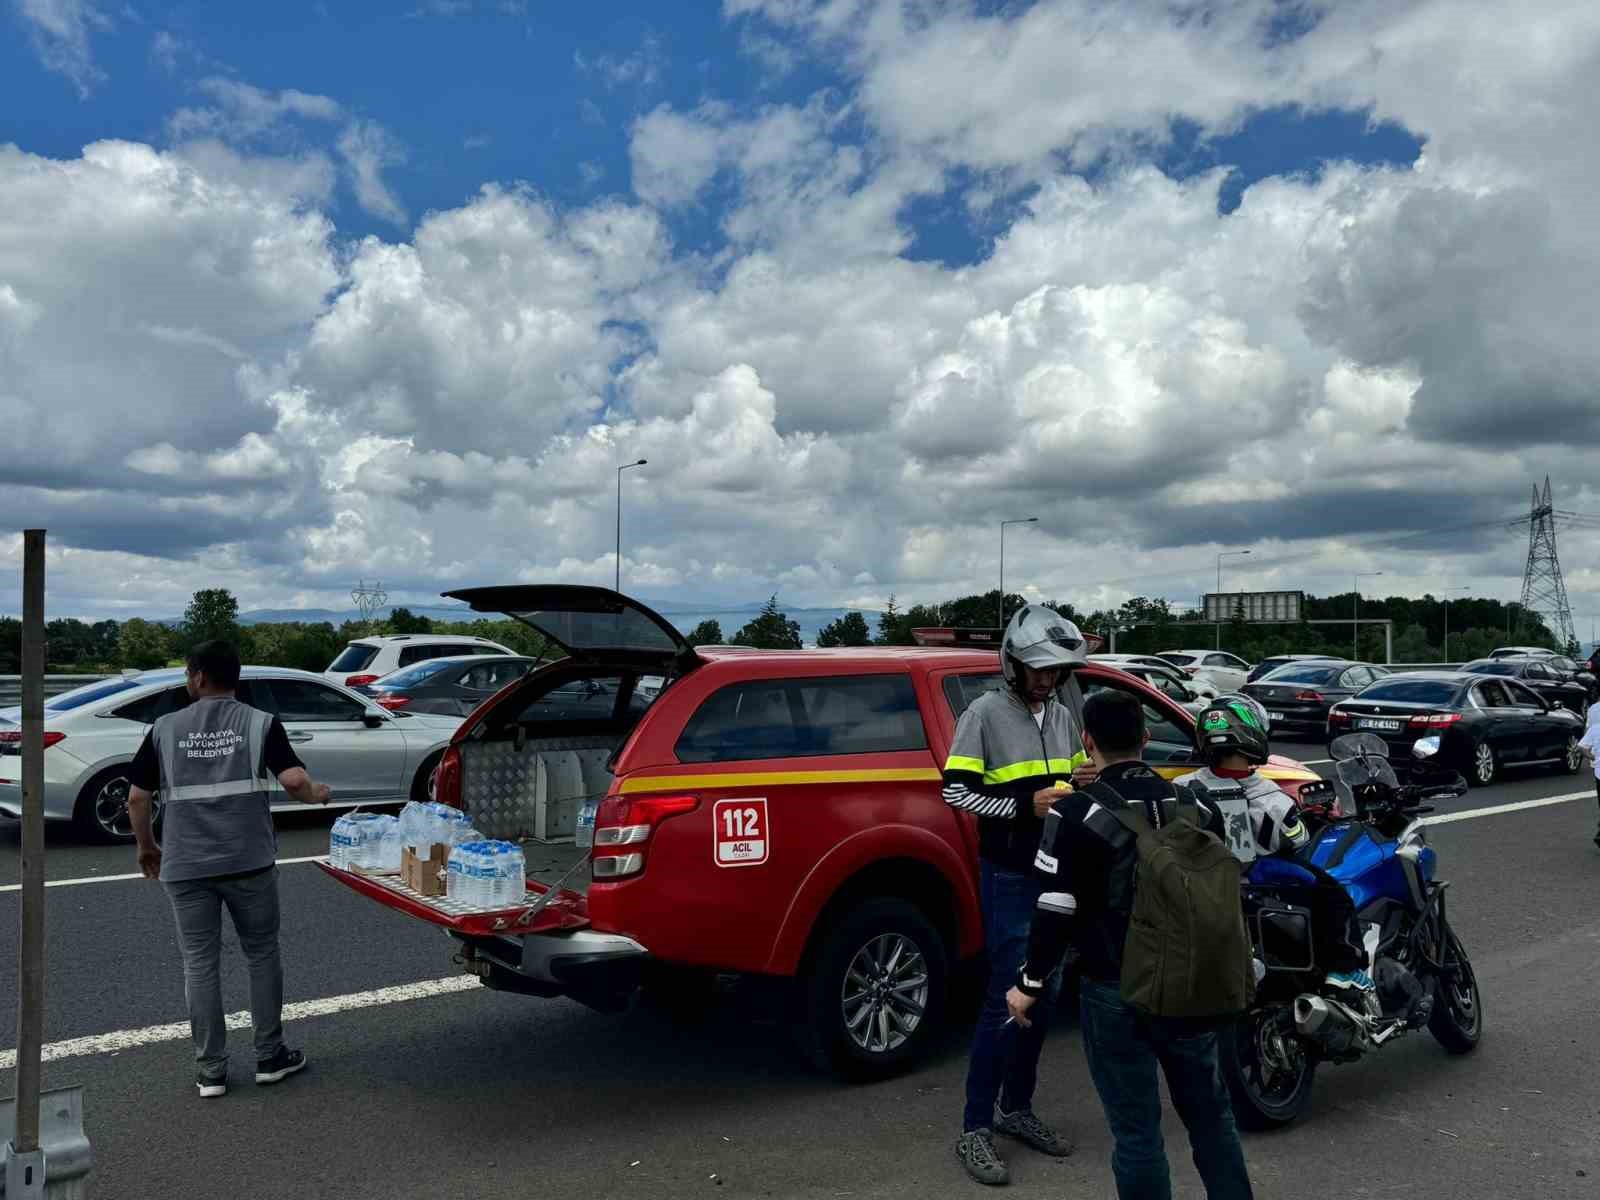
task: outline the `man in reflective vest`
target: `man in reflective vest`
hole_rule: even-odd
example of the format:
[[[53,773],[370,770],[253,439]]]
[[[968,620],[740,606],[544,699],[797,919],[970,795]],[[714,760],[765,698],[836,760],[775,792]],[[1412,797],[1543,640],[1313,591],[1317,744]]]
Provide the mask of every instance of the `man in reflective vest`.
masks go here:
[[[1085,663],[1084,638],[1075,625],[1044,605],[1026,605],[1010,622],[1002,639],[1001,662],[1005,688],[979,696],[959,718],[944,772],[943,798],[948,805],[978,816],[981,898],[990,975],[970,1057],[962,1132],[956,1146],[957,1157],[972,1178],[989,1186],[1009,1183],[1009,1169],[993,1144],[995,1135],[1007,1136],[1050,1156],[1071,1154],[1072,1142],[1033,1113],[1032,1101],[1047,1020],[1042,1016],[1024,1028],[1007,1019],[1006,996],[1025,958],[1030,925],[1041,892],[1033,868],[1046,814],[1069,778],[1081,787],[1094,777],[1067,709],[1056,694],[1068,673]]]
[[[129,811],[141,874],[161,880],[172,902],[184,963],[187,1000],[198,1068],[196,1087],[204,1099],[224,1096],[227,1089],[226,1031],[220,984],[221,910],[226,906],[249,967],[257,1084],[274,1084],[305,1067],[306,1055],[283,1045],[281,1021],[283,982],[278,941],[279,919],[275,834],[268,790],[273,775],[295,802],[327,804],[331,789],[310,779],[277,718],[239,702],[235,696],[241,669],[238,653],[230,643],[213,641],[196,646],[187,659],[187,688],[193,703],[156,720],[130,768]],[[158,848],[152,832],[152,797],[159,790],[163,804],[163,841]]]

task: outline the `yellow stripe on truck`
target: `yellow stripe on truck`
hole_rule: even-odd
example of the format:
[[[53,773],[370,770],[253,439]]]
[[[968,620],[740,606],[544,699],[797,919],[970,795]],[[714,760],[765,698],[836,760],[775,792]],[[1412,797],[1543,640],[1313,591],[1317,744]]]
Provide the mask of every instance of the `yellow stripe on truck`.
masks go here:
[[[753,772],[633,777],[623,780],[619,790],[624,795],[670,791],[836,784],[918,782],[939,783],[943,775],[937,768],[921,768]],[[1316,773],[1305,769],[1266,767],[1257,771],[1262,777],[1276,781],[1307,782],[1321,779]],[[1170,766],[1158,765],[1153,768],[1164,778],[1171,779],[1197,769],[1192,763]],[[1070,774],[1071,764],[1062,760],[1050,760],[1053,773]],[[1074,756],[1072,763],[1078,762],[1081,756]]]
[[[677,790],[696,790],[830,784],[914,782],[940,782],[943,776],[937,768],[901,768],[707,774],[635,777],[623,780],[619,789],[622,795]]]

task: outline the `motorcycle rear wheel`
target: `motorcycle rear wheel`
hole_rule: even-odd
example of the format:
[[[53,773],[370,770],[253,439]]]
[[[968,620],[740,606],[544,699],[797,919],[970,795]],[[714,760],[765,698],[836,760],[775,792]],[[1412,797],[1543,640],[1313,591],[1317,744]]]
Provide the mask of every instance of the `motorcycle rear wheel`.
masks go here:
[[[1295,1033],[1291,1009],[1287,1004],[1270,1004],[1248,1010],[1219,1034],[1219,1060],[1229,1088],[1236,1122],[1247,1130],[1264,1130],[1287,1126],[1299,1118],[1309,1101],[1318,1059]]]
[[[1429,1020],[1430,1031],[1443,1048],[1453,1054],[1465,1054],[1475,1049],[1482,1037],[1483,1015],[1481,996],[1475,974],[1460,940],[1448,924],[1443,924],[1444,945],[1441,957],[1447,972],[1435,978],[1435,1004]]]

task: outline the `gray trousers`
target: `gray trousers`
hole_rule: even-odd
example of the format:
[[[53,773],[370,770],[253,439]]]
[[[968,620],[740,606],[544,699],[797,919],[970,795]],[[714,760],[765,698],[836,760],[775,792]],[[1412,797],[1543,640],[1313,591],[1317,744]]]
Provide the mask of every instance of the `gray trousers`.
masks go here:
[[[245,878],[192,880],[164,884],[174,911],[184,965],[186,994],[196,1058],[201,1073],[212,1078],[225,1076],[227,1067],[226,1032],[220,978],[222,928],[221,911],[226,906],[249,968],[251,1009],[257,1061],[271,1058],[282,1046],[283,979],[278,939],[280,920],[277,866]]]

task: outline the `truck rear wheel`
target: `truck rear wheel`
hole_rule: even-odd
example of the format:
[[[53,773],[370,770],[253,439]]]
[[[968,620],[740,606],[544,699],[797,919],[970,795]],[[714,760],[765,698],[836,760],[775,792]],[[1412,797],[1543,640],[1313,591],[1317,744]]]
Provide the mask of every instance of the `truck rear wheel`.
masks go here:
[[[854,1079],[882,1078],[907,1068],[924,1052],[943,1011],[948,989],[948,959],[942,936],[921,910],[904,900],[876,896],[849,909],[821,935],[799,984],[801,1008],[795,1034],[803,1052],[817,1067]]]

